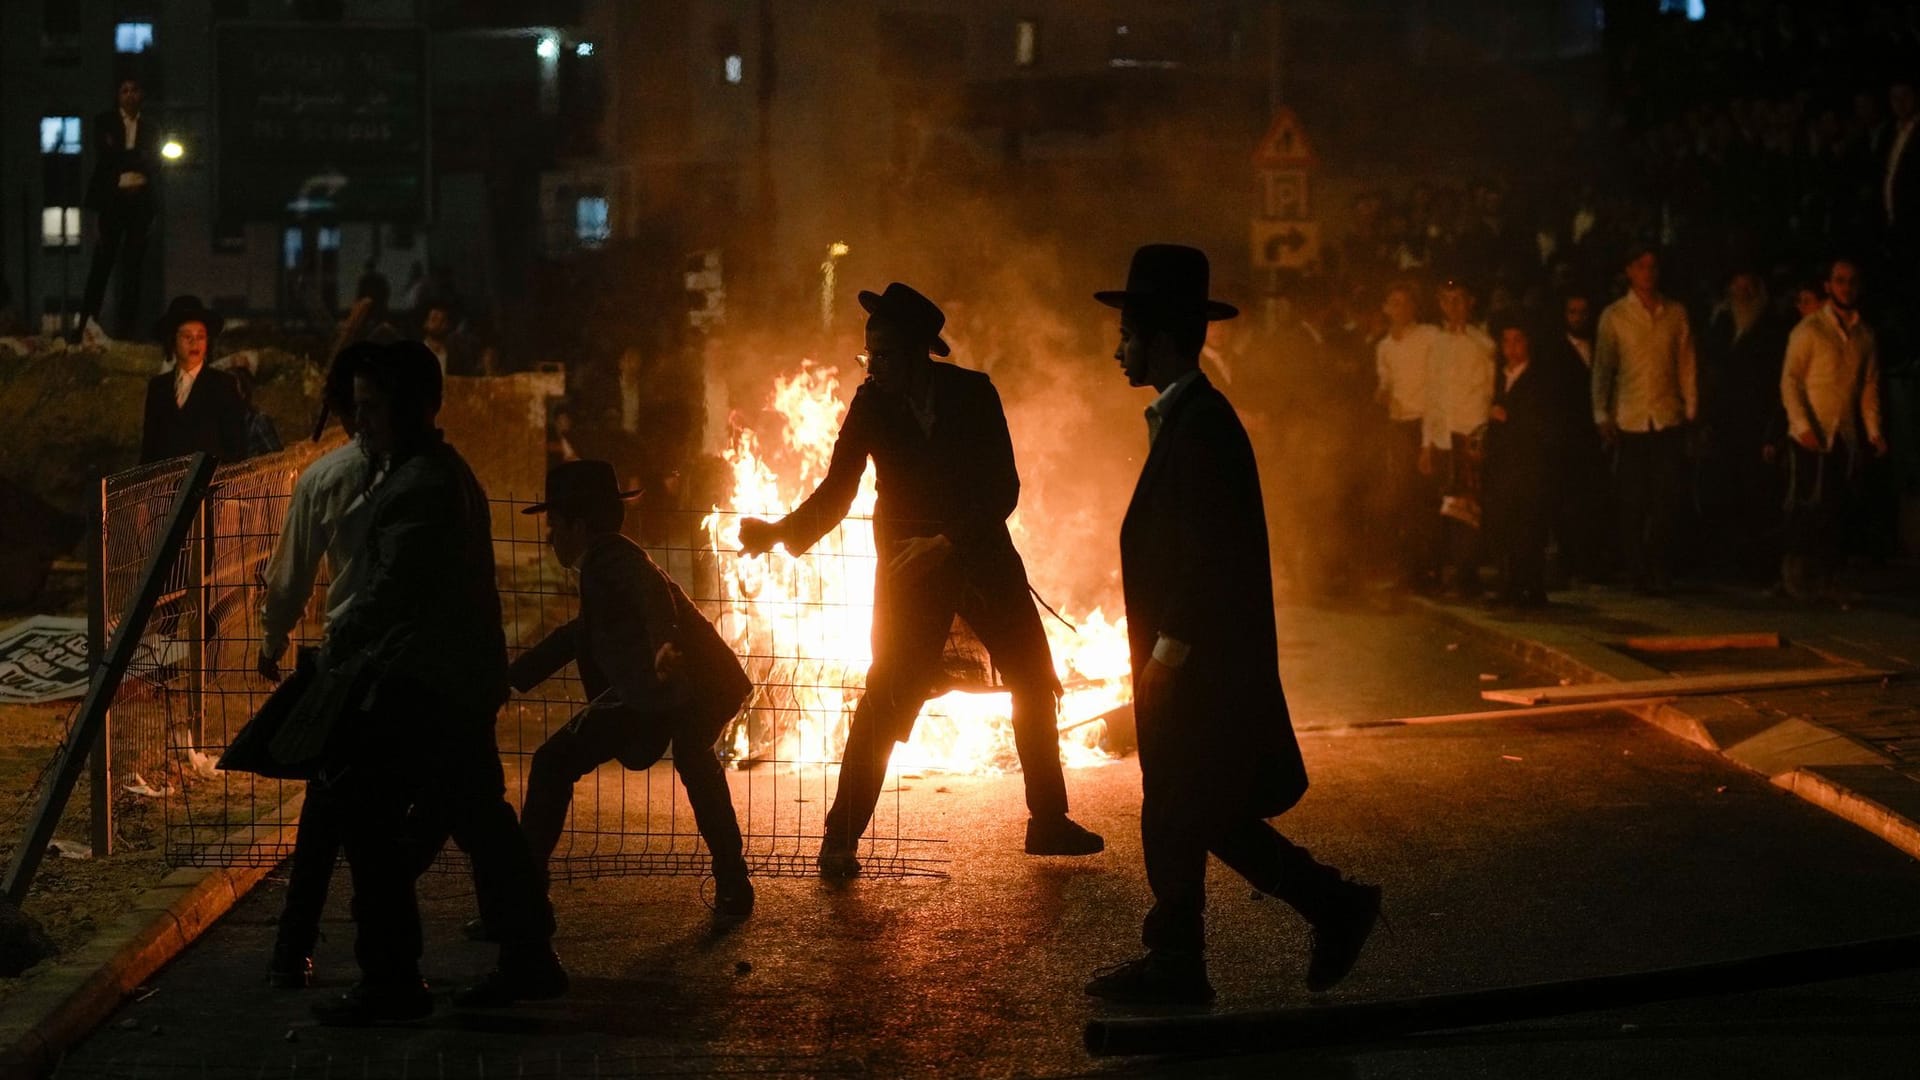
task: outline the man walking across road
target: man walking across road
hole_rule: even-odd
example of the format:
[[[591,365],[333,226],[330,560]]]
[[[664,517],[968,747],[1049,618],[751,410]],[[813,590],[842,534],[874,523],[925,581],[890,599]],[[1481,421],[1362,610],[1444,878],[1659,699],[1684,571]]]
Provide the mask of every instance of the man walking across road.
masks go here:
[[[1884,456],[1888,446],[1882,428],[1877,341],[1857,309],[1860,271],[1850,259],[1834,260],[1825,283],[1827,303],[1800,321],[1789,336],[1780,384],[1781,400],[1787,414],[1790,438],[1787,551],[1782,566],[1782,589],[1796,598],[1807,598],[1814,589],[1825,587],[1840,555],[1839,527],[1855,493],[1866,450]]]
[[[1121,530],[1121,553],[1143,788],[1141,826],[1147,876],[1155,901],[1143,927],[1147,955],[1099,973],[1085,988],[1093,996],[1130,1003],[1200,1004],[1213,998],[1203,953],[1206,861],[1210,851],[1263,892],[1285,901],[1309,920],[1314,942],[1306,981],[1311,990],[1326,990],[1350,972],[1379,915],[1381,889],[1347,881],[1263,821],[1294,806],[1308,786],[1280,679],[1267,536],[1258,472],[1249,440],[1231,404],[1197,368],[1208,322],[1236,316],[1233,306],[1207,299],[1209,269],[1205,254],[1193,248],[1152,244],[1135,252],[1125,290],[1096,293],[1102,303],[1122,309],[1117,359],[1131,385],[1159,391],[1146,412],[1149,452]]]
[[[1604,310],[1600,319],[1591,376],[1593,416],[1603,440],[1616,449],[1622,548],[1636,589],[1660,594],[1670,588],[1672,548],[1686,490],[1685,426],[1696,418],[1698,409],[1696,354],[1684,306],[1664,296],[1659,290],[1660,258],[1652,246],[1631,248],[1625,267],[1631,290]]]
[[[861,292],[858,299],[869,314],[866,332],[868,378],[854,397],[835,443],[828,474],[814,493],[779,523],[746,518],[739,529],[743,550],[752,555],[782,542],[791,553],[803,553],[838,523],[851,507],[869,458],[876,468],[878,497],[872,522],[881,560],[876,573],[871,665],[851,727],[819,858],[822,875],[845,878],[860,872],[855,849],[877,806],[893,744],[908,739],[919,710],[942,682],[942,653],[957,617],[985,648],[1012,692],[1012,722],[1030,813],[1024,850],[1033,855],[1089,856],[1104,849],[1103,839],[1069,819],[1056,720],[1060,685],[1019,554],[1005,524],[1018,502],[1019,484],[1010,435],[998,394],[987,375],[930,359],[951,351],[940,335],[946,316],[927,297],[897,281],[880,294]]]
[[[533,754],[521,821],[542,876],[561,834],[576,781],[614,758],[632,770],[650,769],[670,748],[698,827],[708,847],[717,884],[713,922],[722,929],[746,920],[755,902],[726,775],[712,748],[722,729],[739,711],[753,688],[736,656],[681,588],[638,545],[620,533],[625,501],[640,493],[619,491],[611,463],[590,460],[562,463],[548,472],[545,501],[522,512],[548,515],[549,540],[559,561],[579,574],[580,616],[531,648],[508,668],[515,689],[527,691],[574,661],[590,702]]]

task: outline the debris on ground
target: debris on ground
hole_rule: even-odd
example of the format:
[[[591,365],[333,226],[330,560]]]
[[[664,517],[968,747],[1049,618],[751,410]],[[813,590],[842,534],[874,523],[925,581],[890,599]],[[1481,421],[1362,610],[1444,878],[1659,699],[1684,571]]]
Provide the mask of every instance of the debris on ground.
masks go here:
[[[165,790],[153,788],[139,773],[132,773],[130,781],[123,789],[127,792],[134,795],[151,798],[163,798],[171,792]]]
[[[93,854],[91,846],[80,842],[55,838],[48,844],[48,854],[61,858],[81,860],[88,860],[92,858]]]

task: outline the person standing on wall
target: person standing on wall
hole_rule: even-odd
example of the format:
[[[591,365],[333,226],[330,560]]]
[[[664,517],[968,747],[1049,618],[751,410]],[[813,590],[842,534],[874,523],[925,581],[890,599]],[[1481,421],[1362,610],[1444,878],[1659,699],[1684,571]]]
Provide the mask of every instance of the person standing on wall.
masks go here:
[[[87,323],[100,315],[110,277],[118,270],[120,286],[117,309],[122,337],[132,336],[138,317],[143,265],[155,208],[159,134],[153,118],[143,113],[144,92],[139,80],[129,77],[118,82],[117,107],[94,117],[92,136],[95,164],[87,189],[87,205],[97,213],[97,236],[79,318],[69,335],[70,344],[80,343]]]

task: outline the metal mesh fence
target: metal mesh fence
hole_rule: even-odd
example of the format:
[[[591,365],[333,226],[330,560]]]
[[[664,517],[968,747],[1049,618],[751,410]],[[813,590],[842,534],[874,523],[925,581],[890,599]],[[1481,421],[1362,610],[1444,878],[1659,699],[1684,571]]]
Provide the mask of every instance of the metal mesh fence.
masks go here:
[[[254,671],[264,577],[298,473],[337,441],[222,468],[187,541],[175,556],[139,656],[114,703],[109,739],[117,792],[163,801],[165,854],[172,865],[273,864],[291,854],[291,838],[281,827],[303,785],[216,770],[213,765],[273,688]],[[757,690],[719,741],[752,869],[761,874],[810,874],[837,775],[838,755],[863,674],[873,560],[864,522],[851,522],[795,564],[811,585],[804,601],[759,598],[732,555],[714,556],[703,515],[676,513],[657,523],[647,548],[738,646]],[[705,874],[710,862],[670,759],[641,772],[610,763],[576,784],[569,825],[550,866],[556,879],[622,874]],[[543,540],[544,519],[519,513],[529,501],[509,495],[495,500],[496,565],[510,650],[515,656],[570,620],[578,608],[573,586]],[[115,475],[103,487],[102,576],[109,622],[125,609],[184,475],[183,461]],[[511,797],[518,800],[534,751],[585,702],[572,665],[557,677],[511,700],[500,716],[499,739]],[[863,873],[877,877],[943,874],[940,841],[906,834],[897,784],[891,784],[862,844]],[[318,643],[321,605],[315,602],[293,636],[296,643]],[[819,642],[858,643],[840,655]]]

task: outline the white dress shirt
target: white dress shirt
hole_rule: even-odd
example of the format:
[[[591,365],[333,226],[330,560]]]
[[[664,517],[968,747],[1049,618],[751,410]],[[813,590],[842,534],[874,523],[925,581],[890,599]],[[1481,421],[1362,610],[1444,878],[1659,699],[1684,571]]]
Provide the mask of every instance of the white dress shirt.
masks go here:
[[[1792,437],[1812,433],[1829,452],[1841,441],[1857,447],[1863,439],[1874,442],[1882,437],[1877,345],[1874,333],[1855,313],[1845,317],[1829,303],[1802,320],[1790,334],[1781,378],[1781,394]]]
[[[1568,333],[1566,339],[1587,369],[1591,369],[1593,362],[1593,356],[1594,344],[1592,340]]]
[[[1427,398],[1426,384],[1432,344],[1440,331],[1430,324],[1417,323],[1407,326],[1397,338],[1391,331],[1376,344],[1376,373],[1381,394],[1385,398],[1389,420],[1414,421],[1424,417]]]
[[[329,626],[364,588],[370,561],[363,550],[370,521],[373,464],[357,439],[322,456],[301,475],[295,485],[279,541],[266,571],[266,591],[261,610],[262,654],[277,661],[287,649],[290,634],[306,608],[322,556],[326,558],[330,576],[326,602],[326,621]]]
[[[1438,328],[1431,346],[1423,418],[1423,444],[1439,449],[1451,449],[1453,435],[1471,435],[1486,425],[1494,394],[1495,378],[1495,347],[1491,338],[1477,326],[1469,324],[1459,329]]]
[[[130,148],[134,146],[137,138],[140,120],[137,115],[132,115],[123,111],[120,113],[125,139],[124,146]],[[134,171],[124,171],[118,175],[117,186],[121,189],[131,189],[143,186],[148,181],[144,174]]]
[[[174,396],[177,408],[183,408],[200,371],[204,368],[204,362],[190,371],[176,366],[174,384]]]
[[[1685,310],[1681,304],[1662,297],[1652,310],[1631,292],[1605,308],[1600,318],[1591,375],[1592,404],[1596,424],[1615,423],[1621,431],[1636,433],[1669,429],[1697,417],[1697,371],[1695,351]]]

